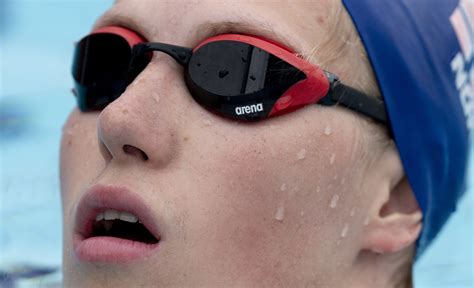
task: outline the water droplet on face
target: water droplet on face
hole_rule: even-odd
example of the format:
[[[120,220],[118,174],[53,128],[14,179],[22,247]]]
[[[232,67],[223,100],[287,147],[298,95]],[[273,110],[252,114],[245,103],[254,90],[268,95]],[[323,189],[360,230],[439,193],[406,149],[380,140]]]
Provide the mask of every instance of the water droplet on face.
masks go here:
[[[337,174],[334,176],[334,180],[337,180],[338,176]]]
[[[333,153],[330,158],[330,163],[331,165],[334,164],[336,155],[337,154]]]
[[[364,226],[368,226],[370,220],[371,219],[367,216],[364,221],[363,224]]]
[[[342,178],[340,184],[341,182],[341,185],[345,183],[346,179],[344,177]]]
[[[279,206],[277,209],[277,210],[275,214],[275,219],[281,222],[284,218],[284,214],[285,210],[283,206]]]
[[[152,93],[153,99],[155,102],[155,103],[159,103],[160,99],[160,97],[158,93],[154,92]]]
[[[227,76],[229,73],[229,71],[227,70],[220,70],[219,73],[219,78],[223,78]]]
[[[203,123],[205,126],[210,126],[211,125],[211,121],[209,119],[205,119],[204,118]]]
[[[325,127],[324,134],[328,136],[331,135],[332,131],[331,127],[329,125]]]
[[[375,254],[382,255],[384,254],[384,251],[374,248],[372,248],[372,249]]]
[[[330,203],[330,207],[334,209],[335,208],[336,208],[338,200],[339,200],[339,197],[336,193],[332,198]]]
[[[292,190],[294,193],[298,192],[300,189],[297,185],[295,186],[294,187]]]
[[[297,154],[297,160],[301,160],[305,158],[306,151],[305,149],[301,149]]]
[[[342,231],[341,232],[341,237],[344,238],[346,237],[348,233],[349,227],[348,223],[345,223],[345,224]]]
[[[286,183],[283,183],[280,188],[281,191],[285,191],[287,188],[287,187]]]
[[[350,216],[353,217],[355,215],[356,207],[353,207],[350,213]]]
[[[294,197],[299,190],[299,187],[298,186],[294,186],[289,192],[288,196],[290,197]]]
[[[319,193],[321,190],[320,186],[317,186],[316,191],[316,193]]]
[[[69,135],[70,136],[74,135],[73,130],[69,129],[63,129],[63,134]]]
[[[130,86],[133,87],[137,85],[138,83],[139,85],[140,79],[136,78],[138,79],[136,79],[132,82]]]
[[[62,129],[62,133],[70,136],[74,135],[76,128],[77,130],[78,125],[79,124],[75,123],[70,126],[72,127],[68,127],[68,125],[63,125]]]
[[[301,218],[302,217],[305,215],[305,211],[301,211],[300,214]]]

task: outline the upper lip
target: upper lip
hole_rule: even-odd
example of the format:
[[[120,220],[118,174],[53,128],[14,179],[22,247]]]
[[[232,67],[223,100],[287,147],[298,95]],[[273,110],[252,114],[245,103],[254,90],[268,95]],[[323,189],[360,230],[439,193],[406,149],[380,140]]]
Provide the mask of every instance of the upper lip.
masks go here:
[[[158,230],[155,219],[151,210],[139,196],[124,187],[108,186],[99,184],[92,187],[81,199],[76,211],[75,233],[79,235],[83,240],[92,236],[93,225],[96,215],[108,209],[110,209],[129,212],[137,216],[138,218],[143,224],[157,240],[160,240],[161,236]]]

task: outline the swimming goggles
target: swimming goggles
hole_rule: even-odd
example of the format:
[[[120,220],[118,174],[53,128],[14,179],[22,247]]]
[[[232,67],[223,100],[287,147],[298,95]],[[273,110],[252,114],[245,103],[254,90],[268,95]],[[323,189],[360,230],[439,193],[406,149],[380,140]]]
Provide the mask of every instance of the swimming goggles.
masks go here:
[[[118,26],[109,26],[95,30],[77,43],[75,51],[72,72],[75,82],[75,92],[79,109],[83,111],[100,110],[119,97],[130,83],[143,71],[152,58],[153,51],[162,52],[170,56],[184,67],[184,78],[189,91],[195,101],[210,111],[225,117],[245,121],[255,121],[283,114],[310,104],[316,103],[329,106],[337,104],[363,114],[381,123],[388,123],[383,101],[373,96],[369,96],[342,83],[337,76],[310,63],[280,44],[257,36],[234,34],[224,34],[206,39],[193,49],[162,43],[149,43],[135,32]]]

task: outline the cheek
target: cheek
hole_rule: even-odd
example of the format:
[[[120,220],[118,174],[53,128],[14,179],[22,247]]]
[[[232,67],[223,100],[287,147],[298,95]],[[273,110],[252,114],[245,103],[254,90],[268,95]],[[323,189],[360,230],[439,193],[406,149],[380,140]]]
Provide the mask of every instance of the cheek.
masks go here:
[[[221,258],[220,263],[228,259],[230,265],[242,264],[244,270],[250,259],[254,259],[256,266],[260,263],[263,270],[265,265],[294,265],[298,260],[314,254],[311,250],[321,253],[328,239],[336,239],[343,227],[339,227],[335,215],[341,214],[341,210],[350,210],[347,205],[356,194],[347,187],[354,186],[356,175],[352,175],[350,161],[352,153],[350,144],[352,132],[335,127],[331,128],[340,131],[325,135],[325,125],[306,125],[302,123],[287,123],[286,128],[278,125],[252,129],[236,130],[232,138],[227,138],[224,145],[220,143],[209,143],[208,150],[199,151],[208,162],[200,169],[206,176],[200,189],[202,194],[194,199],[196,213],[196,217],[191,217],[191,227],[197,227],[196,232],[203,237],[195,239],[200,245],[210,247],[205,253],[214,258]],[[336,194],[338,198],[337,207],[331,208],[331,201]],[[298,131],[290,127],[301,127]],[[255,255],[264,255],[256,258]]]
[[[71,113],[67,121],[63,127],[61,142],[60,163],[60,174],[62,198],[64,211],[70,212],[70,204],[75,203],[81,190],[88,185],[89,182],[97,176],[105,164],[104,160],[100,153],[98,142],[96,125],[98,113],[82,113],[75,109]]]

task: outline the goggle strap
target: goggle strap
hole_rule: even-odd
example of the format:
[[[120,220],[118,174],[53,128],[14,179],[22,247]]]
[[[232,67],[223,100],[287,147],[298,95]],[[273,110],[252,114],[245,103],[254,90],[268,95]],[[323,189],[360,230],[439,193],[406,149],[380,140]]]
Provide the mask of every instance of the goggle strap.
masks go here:
[[[192,49],[184,47],[173,45],[161,43],[155,43],[149,42],[151,43],[142,43],[138,44],[133,47],[132,58],[133,63],[133,59],[146,53],[152,51],[159,51],[164,53],[170,56],[176,60],[180,64],[185,67],[186,67],[191,57],[192,53]]]
[[[331,89],[328,94],[318,103],[320,104],[330,106],[338,104],[365,115],[375,120],[384,124],[387,124],[387,117],[384,106],[384,102],[378,98],[369,96],[355,89],[345,85],[338,80],[337,80],[332,85]]]

